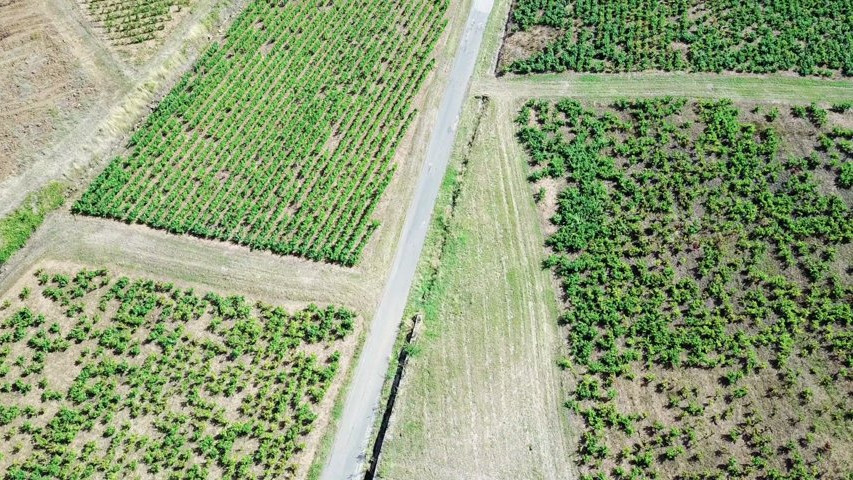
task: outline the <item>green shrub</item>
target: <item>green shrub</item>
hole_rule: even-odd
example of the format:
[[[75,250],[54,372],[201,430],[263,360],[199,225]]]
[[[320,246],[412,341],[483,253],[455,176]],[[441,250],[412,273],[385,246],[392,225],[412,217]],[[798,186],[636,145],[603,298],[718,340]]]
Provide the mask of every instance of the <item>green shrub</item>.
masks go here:
[[[65,197],[66,185],[59,183],[52,183],[41,190],[27,197],[23,204],[6,217],[0,219],[0,264],[4,263],[18,250],[22,247],[43,221],[47,213],[63,205]]]

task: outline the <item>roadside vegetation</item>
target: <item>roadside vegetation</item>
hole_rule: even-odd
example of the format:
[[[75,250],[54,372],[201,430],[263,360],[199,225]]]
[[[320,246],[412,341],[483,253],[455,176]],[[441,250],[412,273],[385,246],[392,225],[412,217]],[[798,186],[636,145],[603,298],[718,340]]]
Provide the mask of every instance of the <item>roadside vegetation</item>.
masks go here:
[[[113,277],[105,270],[82,270],[75,274],[39,270],[15,295],[0,305],[0,467],[1,478],[139,478],[208,479],[291,478],[304,475],[295,459],[306,449],[306,440],[318,421],[318,407],[336,376],[340,360],[338,348],[354,327],[354,313],[340,308],[311,306],[295,313],[263,303],[253,304],[238,296],[202,295],[167,283]]]
[[[249,4],[229,30],[223,43],[214,43],[130,139],[128,155],[115,159],[74,206],[73,212],[143,224],[177,233],[233,242],[258,249],[354,266],[378,222],[371,217],[395,169],[391,159],[414,115],[410,104],[432,66],[431,52],[443,29],[448,1],[419,0],[399,3],[373,0],[346,2],[268,2],[257,0]]]
[[[518,138],[528,152],[535,197],[550,219],[552,231],[546,242],[550,254],[544,262],[557,278],[565,301],[560,321],[566,330],[569,354],[559,365],[573,372],[575,381],[565,405],[582,427],[576,452],[583,479],[674,478],[848,479],[853,475],[853,283],[851,277],[853,222],[849,176],[851,161],[851,118],[844,105],[833,106],[832,113],[815,104],[788,108],[758,105],[747,109],[727,100],[693,102],[668,97],[642,100],[619,100],[606,107],[593,107],[574,100],[528,102],[516,117]]]
[[[511,15],[508,41],[512,42],[514,33],[539,29],[533,35],[540,38],[527,45],[528,54],[504,64],[505,71],[522,74],[571,70],[581,72],[617,72],[655,70],[673,71],[770,73],[791,71],[799,74],[824,76],[853,75],[853,45],[851,7],[847,0],[789,0],[770,2],[759,0],[657,0],[646,2],[623,0],[517,0]],[[539,49],[541,38],[550,39]]]
[[[17,251],[24,246],[29,238],[42,223],[47,214],[63,205],[67,186],[58,182],[52,182],[42,189],[28,196],[22,205],[5,217],[0,219],[0,266],[4,263]]]

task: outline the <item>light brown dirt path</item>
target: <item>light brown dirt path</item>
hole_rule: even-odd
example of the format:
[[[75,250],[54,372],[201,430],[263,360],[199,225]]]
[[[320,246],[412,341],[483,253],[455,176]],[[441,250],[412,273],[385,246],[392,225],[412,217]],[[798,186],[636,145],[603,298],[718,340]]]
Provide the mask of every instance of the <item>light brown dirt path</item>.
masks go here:
[[[169,281],[180,281],[206,288],[245,294],[271,303],[288,304],[293,302],[344,305],[357,310],[363,315],[371,313],[377,281],[370,272],[275,255],[221,242],[202,240],[187,236],[178,236],[139,225],[129,225],[109,220],[86,217],[76,217],[64,212],[50,215],[31,239],[27,247],[12,258],[0,277],[0,291],[4,291],[35,264],[46,261],[65,262],[106,268],[129,275],[142,276]]]
[[[416,345],[417,352],[409,364],[378,469],[381,479],[560,479],[573,477],[569,424],[561,404],[563,398],[557,362],[562,343],[557,324],[557,304],[549,273],[540,269],[543,236],[512,132],[510,107],[500,104],[488,106],[473,147],[449,229],[451,233],[439,268],[436,295],[425,320],[427,329]]]

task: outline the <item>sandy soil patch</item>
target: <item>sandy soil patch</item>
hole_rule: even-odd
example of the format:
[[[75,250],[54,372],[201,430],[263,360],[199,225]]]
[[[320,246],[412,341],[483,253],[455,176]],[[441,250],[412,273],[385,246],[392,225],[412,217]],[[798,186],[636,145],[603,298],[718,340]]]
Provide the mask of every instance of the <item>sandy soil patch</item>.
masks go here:
[[[115,88],[115,84],[95,63],[91,57],[85,56],[82,43],[71,34],[66,23],[53,16],[43,0],[14,0],[0,6],[0,67],[4,71],[0,78],[0,104],[4,105],[0,113],[0,181],[20,171],[27,153],[40,148],[61,129],[62,124],[89,105],[104,91]]]

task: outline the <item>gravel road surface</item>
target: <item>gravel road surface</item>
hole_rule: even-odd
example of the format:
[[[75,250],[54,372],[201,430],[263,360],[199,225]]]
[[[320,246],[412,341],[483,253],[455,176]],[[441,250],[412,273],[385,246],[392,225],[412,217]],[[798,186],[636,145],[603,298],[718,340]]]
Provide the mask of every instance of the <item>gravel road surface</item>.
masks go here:
[[[321,477],[325,480],[357,479],[364,475],[369,438],[378,412],[382,388],[411,285],[425,240],[431,216],[450,157],[455,138],[458,122],[471,81],[487,21],[493,5],[493,0],[474,0],[438,113],[426,158],[414,198],[409,210],[390,275],[355,371],[330,455]]]

